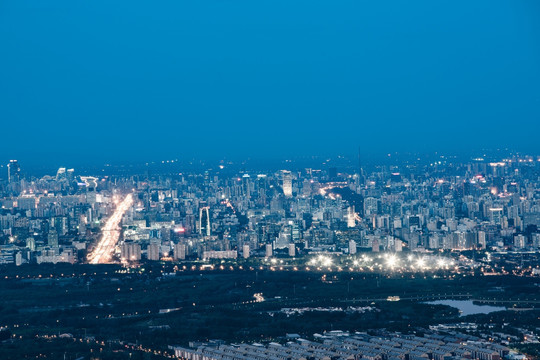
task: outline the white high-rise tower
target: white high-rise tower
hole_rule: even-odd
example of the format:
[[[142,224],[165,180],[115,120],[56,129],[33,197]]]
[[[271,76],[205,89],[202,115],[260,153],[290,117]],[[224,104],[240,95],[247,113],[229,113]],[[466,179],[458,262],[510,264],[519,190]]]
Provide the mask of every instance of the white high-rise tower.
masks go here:
[[[290,172],[288,171],[283,171],[283,192],[286,197],[291,197],[292,195],[292,177]]]

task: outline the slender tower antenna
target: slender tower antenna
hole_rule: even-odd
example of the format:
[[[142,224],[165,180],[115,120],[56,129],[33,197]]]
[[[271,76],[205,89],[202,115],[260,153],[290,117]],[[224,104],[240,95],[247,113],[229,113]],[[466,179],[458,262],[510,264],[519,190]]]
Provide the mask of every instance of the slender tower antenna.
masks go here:
[[[358,148],[358,168],[359,182],[362,186],[363,184],[363,178],[364,180],[363,174],[361,158],[361,149],[359,145]]]

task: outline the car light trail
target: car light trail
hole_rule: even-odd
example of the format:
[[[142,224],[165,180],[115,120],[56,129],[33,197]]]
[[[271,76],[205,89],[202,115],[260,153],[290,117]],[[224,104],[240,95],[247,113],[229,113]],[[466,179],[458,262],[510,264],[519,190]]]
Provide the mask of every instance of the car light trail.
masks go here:
[[[113,213],[106,222],[102,230],[103,235],[91,254],[87,257],[90,264],[101,264],[110,262],[120,235],[120,231],[118,227],[125,213],[133,204],[133,198],[132,194],[128,194],[121,203],[120,202]]]

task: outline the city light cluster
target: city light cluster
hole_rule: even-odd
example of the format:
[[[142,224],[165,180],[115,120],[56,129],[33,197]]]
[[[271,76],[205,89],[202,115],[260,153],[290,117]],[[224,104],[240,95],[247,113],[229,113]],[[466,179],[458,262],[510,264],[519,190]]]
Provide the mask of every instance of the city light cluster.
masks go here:
[[[447,270],[455,268],[456,263],[453,259],[445,257],[429,255],[411,255],[404,257],[394,253],[387,253],[376,256],[364,255],[355,258],[351,261],[342,261],[340,265],[335,265],[338,270],[348,266],[349,270],[372,271],[378,270],[387,271],[418,272],[428,271]],[[317,269],[330,268],[334,265],[335,261],[330,255],[317,255],[309,260],[307,264]]]

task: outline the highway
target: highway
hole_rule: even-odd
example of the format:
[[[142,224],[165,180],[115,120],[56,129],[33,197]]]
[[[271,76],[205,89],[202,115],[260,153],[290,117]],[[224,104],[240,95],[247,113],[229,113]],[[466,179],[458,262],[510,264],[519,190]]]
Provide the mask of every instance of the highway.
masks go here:
[[[119,202],[114,212],[108,219],[102,229],[102,237],[92,252],[88,257],[88,262],[92,264],[103,264],[111,262],[113,253],[114,253],[120,234],[119,225],[125,213],[133,204],[133,198],[132,194],[128,194],[121,202]]]

